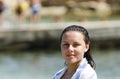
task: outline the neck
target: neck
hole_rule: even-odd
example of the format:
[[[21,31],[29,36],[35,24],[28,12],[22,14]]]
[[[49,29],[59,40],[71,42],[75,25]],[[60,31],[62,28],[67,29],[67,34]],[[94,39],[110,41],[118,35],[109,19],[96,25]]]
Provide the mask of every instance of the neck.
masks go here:
[[[68,70],[67,71],[69,72],[76,71],[76,70],[80,64],[83,59],[81,59],[81,60],[75,63],[70,64],[70,63],[67,64]]]
[[[79,63],[75,63],[73,64],[68,64],[68,70],[66,71],[70,72],[68,73],[75,72],[79,65]]]

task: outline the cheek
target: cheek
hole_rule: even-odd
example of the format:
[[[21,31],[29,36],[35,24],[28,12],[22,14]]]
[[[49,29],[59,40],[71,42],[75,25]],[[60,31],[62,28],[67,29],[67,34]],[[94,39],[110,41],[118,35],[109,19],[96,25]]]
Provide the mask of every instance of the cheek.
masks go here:
[[[76,57],[79,61],[80,60],[84,58],[84,54],[82,53],[78,53],[80,54],[76,54]]]
[[[61,47],[61,50],[62,56],[66,56],[65,55],[66,50],[65,49]]]
[[[67,50],[65,47],[61,46],[61,50],[62,52],[66,52]]]
[[[80,58],[84,56],[84,52],[85,53],[83,49],[79,50],[77,50],[76,56],[80,57]]]

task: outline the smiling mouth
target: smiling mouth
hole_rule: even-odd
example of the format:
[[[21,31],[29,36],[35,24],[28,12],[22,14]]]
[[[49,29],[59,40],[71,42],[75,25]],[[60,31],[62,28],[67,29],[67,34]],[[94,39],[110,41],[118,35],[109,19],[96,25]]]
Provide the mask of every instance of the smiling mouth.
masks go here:
[[[68,54],[67,57],[69,58],[73,57],[72,58],[76,55],[70,54]]]

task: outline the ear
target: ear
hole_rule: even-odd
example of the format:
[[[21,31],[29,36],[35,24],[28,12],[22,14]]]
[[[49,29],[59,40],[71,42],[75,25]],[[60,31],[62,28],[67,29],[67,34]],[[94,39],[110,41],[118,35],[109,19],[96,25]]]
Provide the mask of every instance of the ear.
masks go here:
[[[87,52],[89,48],[89,44],[86,44],[85,47],[85,52]]]

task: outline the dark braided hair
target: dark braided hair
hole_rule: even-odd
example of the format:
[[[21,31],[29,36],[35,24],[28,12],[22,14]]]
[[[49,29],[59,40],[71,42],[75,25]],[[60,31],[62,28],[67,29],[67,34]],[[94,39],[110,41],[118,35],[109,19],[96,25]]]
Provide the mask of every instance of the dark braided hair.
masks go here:
[[[89,35],[87,31],[84,27],[76,25],[73,25],[66,27],[63,31],[60,37],[60,42],[61,44],[62,37],[65,32],[72,31],[77,31],[83,34],[85,43],[90,45],[90,39]],[[84,54],[84,58],[86,58],[88,62],[91,66],[92,67],[95,69],[95,63],[92,57],[90,51],[90,47],[87,52],[86,50],[86,53]]]

